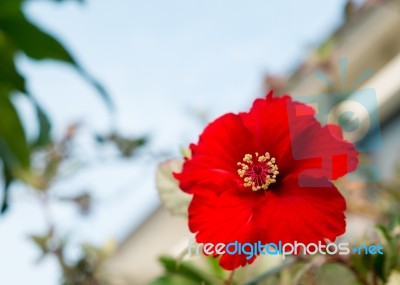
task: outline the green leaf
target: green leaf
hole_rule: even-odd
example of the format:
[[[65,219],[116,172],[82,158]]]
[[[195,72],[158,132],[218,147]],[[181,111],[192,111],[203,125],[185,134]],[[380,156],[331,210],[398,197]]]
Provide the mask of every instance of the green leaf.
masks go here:
[[[352,254],[350,257],[350,262],[353,266],[358,275],[363,278],[366,279],[369,272],[370,267],[369,267],[367,258],[365,258],[369,256],[364,255]]]
[[[0,213],[3,214],[7,211],[9,204],[8,202],[9,198],[9,188],[13,180],[13,178],[10,170],[6,164],[3,164],[3,171],[4,187],[3,198],[1,206]],[[1,157],[1,153],[0,155],[0,159],[2,159]]]
[[[219,264],[219,258],[215,258],[211,256],[207,256],[206,260],[212,273],[217,277],[221,279],[225,278],[226,277],[226,273]]]
[[[381,279],[385,281],[387,277],[389,271],[396,266],[398,253],[396,241],[390,232],[391,227],[387,228],[386,226],[382,225],[377,225],[376,227],[380,235],[380,239],[383,241],[384,247],[384,255],[378,256],[379,260],[375,261],[375,269],[378,275]],[[379,259],[383,258],[383,260]]]
[[[152,281],[149,285],[198,285],[200,284],[195,282],[195,281],[185,278],[181,276],[162,276]]]
[[[18,50],[20,50],[32,59],[40,60],[51,59],[65,62],[73,65],[83,78],[94,87],[104,100],[109,108],[112,109],[113,107],[111,99],[108,93],[102,85],[96,80],[77,63],[73,57],[61,43],[51,35],[27,20],[22,13],[14,13],[0,18],[0,33],[3,32],[12,42]]]
[[[26,92],[25,81],[24,77],[18,72],[15,65],[14,60],[15,49],[10,45],[5,36],[0,29],[0,85],[3,91],[4,92],[15,91],[19,91],[24,93]]]
[[[28,167],[30,160],[30,154],[21,121],[8,95],[0,92],[0,159],[3,163],[3,170],[4,188],[3,199],[0,212],[3,213],[8,209],[8,197],[10,184],[14,180],[13,173],[14,170],[19,167]]]
[[[3,159],[3,163],[9,167],[9,169],[14,170],[14,168],[20,167],[27,168],[30,163],[30,153],[24,130],[17,112],[8,95],[4,94],[0,94],[0,152]]]
[[[315,280],[315,284],[334,285],[338,284],[345,285],[351,285],[358,284],[357,280],[355,276],[348,268],[344,266],[339,264],[332,263],[330,264],[325,264],[318,268]]]
[[[387,280],[387,276],[385,264],[386,257],[385,253],[384,255],[379,254],[375,256],[374,265],[374,269],[375,273],[382,281],[386,282]]]
[[[386,226],[379,224],[380,225],[376,225],[376,227],[378,231],[382,236],[385,242],[389,244],[393,243],[392,242],[392,238],[387,228],[386,227]]]
[[[48,144],[51,140],[51,123],[47,115],[39,105],[34,101],[33,103],[35,107],[38,121],[39,125],[39,132],[37,137],[35,141],[33,142],[32,147],[35,148],[44,146]]]
[[[160,261],[164,267],[167,273],[174,275],[177,275],[198,283],[194,283],[196,284],[200,284],[209,285],[214,284],[212,280],[203,272],[195,267],[187,263],[180,263],[178,264],[176,260],[170,257],[164,256],[163,256],[159,258]]]
[[[18,71],[15,61],[15,56],[19,53],[23,53],[32,59],[41,60],[49,59],[61,61],[72,65],[88,83],[92,85],[105,101],[112,111],[113,106],[109,95],[105,88],[78,64],[68,50],[54,37],[27,19],[22,8],[25,0],[12,0],[8,1],[2,0],[0,4],[0,161],[3,165],[2,169],[5,183],[5,193],[3,197],[2,212],[7,209],[9,184],[13,181],[16,169],[28,168],[30,161],[30,148],[26,139],[24,130],[16,109],[10,99],[11,94],[16,91],[26,94],[35,108],[39,127],[39,133],[37,137],[32,143],[32,148],[46,145],[50,140],[51,123],[47,115],[27,90],[24,76]]]
[[[0,18],[0,28],[18,48],[31,58],[40,60],[43,59],[53,59],[75,64],[74,60],[68,51],[64,48],[62,44],[49,34],[40,29],[25,18],[22,13],[20,15],[11,17]]]
[[[20,15],[20,7],[22,3],[22,0],[18,0],[6,1],[2,0],[4,1],[0,1],[0,19],[2,18],[16,16],[16,15]]]
[[[163,204],[163,206],[173,214],[178,215],[187,216],[188,207],[191,200],[191,195],[184,193],[179,187],[178,181],[173,177],[172,173],[181,171],[184,159],[171,159],[159,164],[156,171],[156,184],[160,198]]]

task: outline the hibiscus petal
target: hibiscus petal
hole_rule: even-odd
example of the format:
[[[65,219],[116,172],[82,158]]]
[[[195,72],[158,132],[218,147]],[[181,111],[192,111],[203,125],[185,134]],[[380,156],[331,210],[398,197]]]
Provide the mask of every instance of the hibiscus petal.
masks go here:
[[[357,157],[358,153],[355,149],[354,145],[343,140],[341,133],[341,129],[337,126],[333,125],[322,126],[314,117],[315,113],[313,109],[306,105],[301,103],[295,102],[288,96],[275,98],[270,94],[264,99],[259,99],[255,101],[249,113],[241,113],[244,122],[247,127],[253,134],[258,144],[257,147],[261,151],[267,151],[276,157],[281,179],[285,175],[293,174],[317,177],[323,176],[331,180],[336,179],[355,169],[358,163]]]
[[[198,144],[191,144],[192,158],[185,161],[182,172],[174,175],[180,182],[180,186],[182,190],[188,193],[193,193],[197,187],[219,184],[218,190],[213,187],[208,188],[218,191],[228,190],[232,187],[234,187],[239,183],[243,184],[237,173],[237,162],[241,161],[245,153],[250,151],[254,151],[253,142],[254,140],[249,132],[243,124],[240,116],[231,113],[223,116],[208,125],[200,137]]]
[[[333,241],[340,235],[345,232],[346,223],[344,213],[346,207],[345,200],[336,187],[324,178],[319,178],[324,182],[318,182],[315,178],[309,177],[307,184],[313,186],[309,187],[300,187],[296,178],[290,177],[281,182],[279,187],[271,191],[266,192],[261,205],[258,206],[258,212],[256,224],[264,224],[263,236],[263,240],[274,242],[292,243],[296,241],[304,243],[314,243],[323,242],[325,238]],[[330,185],[327,187],[315,187],[312,183]]]
[[[320,242],[324,244],[326,239],[333,241],[345,231],[346,223],[344,213],[346,207],[344,198],[334,186],[328,181],[330,187],[300,187],[295,178],[289,178],[282,181],[281,186],[271,191],[243,192],[239,195],[233,195],[227,192],[220,194],[205,189],[195,194],[189,207],[189,229],[196,234],[196,241],[203,244],[208,243],[214,244],[235,242],[255,244],[259,241],[263,244],[272,243],[294,243],[295,241],[306,244]],[[224,269],[231,270],[253,262],[255,256],[247,261],[245,254],[238,254],[230,255],[226,253],[221,256],[220,264]],[[315,178],[308,178],[315,182]]]
[[[330,180],[334,180],[352,171],[357,167],[358,161],[358,153],[353,144],[345,141],[342,136],[342,132],[339,126],[333,125],[327,125],[323,127],[320,124],[314,117],[314,111],[306,105],[289,100],[287,103],[287,110],[293,157],[296,161],[292,164],[294,171],[302,175],[317,177],[323,176]],[[306,108],[313,112],[303,112]]]
[[[261,193],[250,192],[240,196],[225,192],[219,195],[214,192],[205,189],[195,194],[189,208],[189,227],[191,231],[196,234],[196,239],[197,243],[211,243],[215,245],[219,243],[229,244],[231,242],[254,243],[261,239],[261,233],[252,219],[254,214],[252,210],[254,206],[258,201],[257,196],[261,196]],[[226,253],[220,258],[220,265],[225,269],[232,270],[240,266],[243,266],[253,261],[255,257],[247,260],[245,254],[240,254],[229,255]]]
[[[264,99],[256,99],[251,109],[248,113],[240,113],[244,123],[255,139],[255,143],[257,151],[262,153],[269,152],[272,156],[276,158],[279,168],[279,172],[283,175],[287,174],[293,160],[291,148],[291,144],[288,119],[286,102],[291,99],[288,96],[277,98],[272,97],[272,92]]]

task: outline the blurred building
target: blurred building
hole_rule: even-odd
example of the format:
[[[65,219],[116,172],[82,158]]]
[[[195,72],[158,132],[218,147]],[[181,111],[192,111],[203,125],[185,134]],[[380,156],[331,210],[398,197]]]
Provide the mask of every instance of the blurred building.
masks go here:
[[[384,178],[390,177],[400,153],[400,8],[400,1],[367,1],[360,7],[353,7],[350,13],[347,9],[346,20],[342,26],[323,43],[289,76],[285,79],[279,76],[269,75],[266,79],[267,88],[273,87],[278,93],[288,93],[299,98],[322,94],[346,94],[345,98],[332,96],[314,104],[318,111],[318,106],[328,105],[328,109],[335,105],[338,111],[349,109],[359,122],[359,128],[347,138],[364,147],[373,144],[377,133],[381,135],[382,145],[369,153]],[[160,206],[139,226],[132,231],[109,261],[107,265],[116,277],[115,284],[145,284],[162,272],[162,268],[156,259],[162,254],[177,256],[184,250],[191,235],[188,230],[186,218],[173,216]],[[377,99],[373,105],[360,99],[358,90],[373,89]],[[380,122],[379,126],[368,125],[368,121],[373,114],[378,115]],[[366,127],[374,128],[367,137],[364,131]],[[351,105],[351,101],[357,101],[358,105]],[[351,220],[348,229],[352,227]]]

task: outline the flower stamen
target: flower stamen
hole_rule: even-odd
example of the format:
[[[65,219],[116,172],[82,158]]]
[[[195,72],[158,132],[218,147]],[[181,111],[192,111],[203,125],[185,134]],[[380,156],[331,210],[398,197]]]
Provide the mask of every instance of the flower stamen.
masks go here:
[[[259,152],[255,152],[255,158],[253,161],[253,155],[249,154],[245,154],[243,158],[243,162],[238,162],[237,165],[241,167],[238,169],[238,173],[241,178],[243,178],[245,187],[251,187],[253,191],[257,191],[261,189],[268,190],[269,185],[276,182],[276,176],[279,174],[278,167],[276,164],[276,160],[273,156],[272,159],[270,155],[267,151],[264,155],[259,156]]]

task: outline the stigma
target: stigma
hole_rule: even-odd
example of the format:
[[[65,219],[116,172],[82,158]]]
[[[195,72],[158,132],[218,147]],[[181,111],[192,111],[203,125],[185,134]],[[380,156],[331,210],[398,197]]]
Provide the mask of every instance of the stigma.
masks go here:
[[[243,157],[243,162],[238,162],[237,164],[240,168],[238,169],[238,173],[241,178],[243,178],[245,187],[251,187],[253,191],[257,191],[261,189],[266,190],[271,184],[276,182],[276,178],[279,173],[275,158],[270,156],[268,152],[260,156],[258,152],[256,152],[255,155],[247,154]]]

